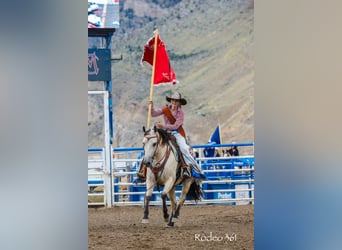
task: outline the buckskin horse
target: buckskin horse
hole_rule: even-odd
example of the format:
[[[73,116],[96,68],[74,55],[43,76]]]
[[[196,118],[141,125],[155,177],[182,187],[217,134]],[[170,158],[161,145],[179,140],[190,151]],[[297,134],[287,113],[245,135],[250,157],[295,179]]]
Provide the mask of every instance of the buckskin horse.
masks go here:
[[[175,150],[175,147],[171,141],[170,134],[164,130],[155,127],[146,131],[145,127],[143,127],[144,134],[143,143],[144,152],[143,163],[147,166],[146,181],[146,191],[144,201],[144,214],[142,223],[148,223],[149,209],[149,204],[153,190],[157,184],[159,186],[164,186],[161,196],[162,200],[163,216],[168,227],[173,227],[180,214],[180,208],[182,207],[187,196],[192,200],[199,201],[203,196],[202,190],[198,180],[192,177],[182,177],[181,172],[181,165],[178,154]],[[181,196],[180,196],[178,205],[177,206],[175,192],[176,186],[182,184]],[[168,213],[166,203],[166,196],[171,200],[171,217]]]

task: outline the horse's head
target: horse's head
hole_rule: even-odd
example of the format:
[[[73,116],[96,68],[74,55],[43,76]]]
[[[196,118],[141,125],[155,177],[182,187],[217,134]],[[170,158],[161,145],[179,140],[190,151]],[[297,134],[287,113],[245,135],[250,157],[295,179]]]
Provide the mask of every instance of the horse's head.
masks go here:
[[[167,132],[161,129],[157,129],[155,125],[154,127],[147,130],[143,126],[144,135],[143,144],[144,152],[143,163],[148,166],[151,166],[159,145],[162,146],[167,142],[169,138]]]
[[[155,127],[151,129],[146,130],[145,127],[143,127],[144,135],[143,141],[142,142],[144,150],[143,164],[144,164],[149,167],[150,165],[151,167],[154,157],[155,153],[157,149],[159,141],[157,132],[157,128]]]

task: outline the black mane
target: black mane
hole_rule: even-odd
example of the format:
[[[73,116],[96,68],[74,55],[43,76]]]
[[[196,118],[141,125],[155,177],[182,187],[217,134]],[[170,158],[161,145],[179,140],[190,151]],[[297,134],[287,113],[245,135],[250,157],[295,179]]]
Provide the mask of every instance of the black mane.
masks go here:
[[[168,143],[170,139],[170,135],[171,135],[170,133],[163,129],[161,129],[154,127],[153,130],[151,128],[147,130],[143,126],[144,136],[149,135],[153,134],[152,133],[152,132],[159,133],[160,136],[162,140],[162,144]]]
[[[168,143],[170,139],[170,132],[169,134],[166,130],[162,129],[157,129],[157,131],[162,139],[162,144]]]

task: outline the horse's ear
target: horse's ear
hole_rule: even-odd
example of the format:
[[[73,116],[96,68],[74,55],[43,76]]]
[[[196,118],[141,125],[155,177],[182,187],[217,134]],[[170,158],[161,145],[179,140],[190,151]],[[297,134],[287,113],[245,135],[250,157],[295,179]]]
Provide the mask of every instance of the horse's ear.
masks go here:
[[[143,131],[145,134],[146,131],[145,126],[143,126]]]
[[[154,131],[156,134],[157,130],[157,127],[155,125],[154,127]]]

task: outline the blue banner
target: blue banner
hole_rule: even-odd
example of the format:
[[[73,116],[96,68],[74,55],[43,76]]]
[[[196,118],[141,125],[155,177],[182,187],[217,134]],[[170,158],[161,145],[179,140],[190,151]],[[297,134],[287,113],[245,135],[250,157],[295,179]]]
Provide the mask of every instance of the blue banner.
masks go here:
[[[221,142],[220,129],[219,124],[211,136],[208,142],[208,144],[221,144]],[[204,150],[204,156],[207,157],[214,157],[215,153],[215,148],[213,147],[209,147],[205,149]]]
[[[110,81],[111,79],[111,54],[109,49],[88,49],[88,80],[91,81]]]

